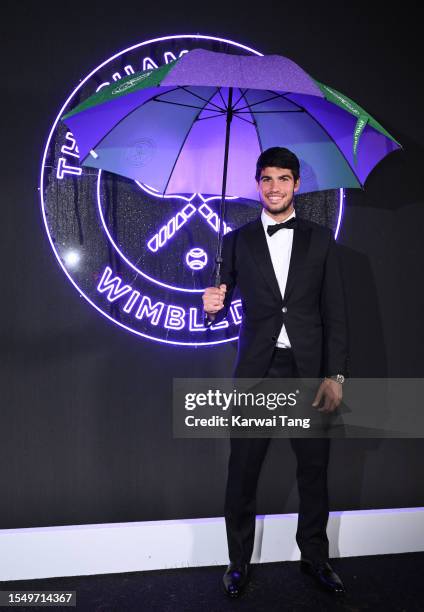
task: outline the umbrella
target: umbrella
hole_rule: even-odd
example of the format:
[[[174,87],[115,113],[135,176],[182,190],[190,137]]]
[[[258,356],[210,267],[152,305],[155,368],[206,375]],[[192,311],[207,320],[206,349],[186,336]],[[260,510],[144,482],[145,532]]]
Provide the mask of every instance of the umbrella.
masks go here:
[[[188,193],[221,194],[220,219],[216,260],[215,284],[219,284],[222,242],[224,230],[225,200],[228,195],[253,199],[258,198],[252,175],[259,152],[273,146],[286,146],[300,158],[302,179],[300,193],[345,187],[360,188],[375,165],[390,152],[400,148],[400,144],[360,106],[336,90],[315,80],[290,59],[276,55],[258,57],[233,55],[194,49],[175,61],[156,69],[133,74],[95,93],[62,118],[76,138],[83,165],[109,171],[144,183],[164,195]]]

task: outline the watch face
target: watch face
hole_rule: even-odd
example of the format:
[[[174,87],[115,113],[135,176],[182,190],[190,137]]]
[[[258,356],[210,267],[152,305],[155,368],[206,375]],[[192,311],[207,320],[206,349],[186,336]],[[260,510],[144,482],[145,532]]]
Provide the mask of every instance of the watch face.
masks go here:
[[[113,82],[143,70],[153,69],[176,59],[194,47],[229,53],[262,55],[257,51],[236,42],[208,36],[183,35],[165,37],[140,43],[113,55],[81,80],[61,108],[52,126],[42,161],[40,188],[43,219],[52,249],[66,276],[81,296],[108,320],[138,336],[164,343],[192,346],[221,344],[237,339],[241,316],[241,302],[235,295],[226,320],[207,329],[203,325],[202,293],[211,283],[218,233],[219,194],[183,193],[173,197],[162,196],[151,187],[114,174],[81,166],[79,156],[78,143],[60,118],[83,100]],[[226,231],[230,231],[256,218],[260,210],[260,203],[234,197],[227,200]],[[131,151],[131,163],[144,166],[155,153],[155,143],[147,138],[136,142]],[[339,191],[318,195],[321,200],[336,220],[339,201]],[[305,195],[299,198],[299,212],[312,208]]]

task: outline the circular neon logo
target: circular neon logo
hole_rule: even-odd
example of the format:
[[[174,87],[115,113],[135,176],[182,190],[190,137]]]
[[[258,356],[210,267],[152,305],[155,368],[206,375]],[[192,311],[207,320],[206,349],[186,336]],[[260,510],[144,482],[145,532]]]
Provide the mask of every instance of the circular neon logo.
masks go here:
[[[206,197],[201,194],[182,194],[176,197],[162,197],[152,188],[106,172],[97,171],[80,165],[77,141],[59,118],[78,103],[115,81],[117,85],[114,92],[120,94],[132,88],[147,74],[135,76],[121,85],[120,80],[142,70],[150,70],[173,61],[191,49],[199,47],[215,51],[262,55],[257,51],[236,42],[211,36],[181,35],[154,39],[137,44],[114,55],[88,74],[73,91],[61,109],[52,127],[43,156],[40,185],[42,212],[49,240],[56,256],[67,277],[78,291],[97,311],[117,325],[137,335],[160,342],[185,345],[212,345],[237,339],[241,316],[241,302],[234,298],[227,320],[207,330],[203,324],[201,293],[210,283],[217,237],[219,197]],[[254,203],[233,199],[227,221],[226,232],[257,216],[258,208]],[[159,152],[153,139],[144,139],[134,143],[126,161],[137,166],[148,165]]]
[[[200,193],[163,196],[148,185],[80,165],[77,142],[60,118],[80,102],[109,84],[116,82],[115,94],[130,90],[146,73],[120,83],[122,79],[140,71],[149,71],[176,59],[195,47],[235,54],[263,54],[239,43],[216,37],[197,35],[176,35],[145,41],[117,53],[88,74],[73,91],[60,110],[52,126],[43,155],[40,184],[42,212],[48,238],[57,259],[67,277],[79,293],[100,313],[110,321],[133,334],[159,342],[189,346],[209,346],[236,340],[241,319],[241,302],[235,294],[226,320],[208,328],[204,328],[201,295],[212,276],[218,229],[219,196],[206,196]],[[257,217],[260,208],[259,203],[232,197],[228,199],[225,233]],[[152,138],[144,138],[134,142],[132,149],[122,152],[126,162],[138,167],[148,165],[160,152]],[[340,225],[342,198],[332,192],[325,204],[326,215],[338,212]],[[320,203],[314,200],[315,215]]]

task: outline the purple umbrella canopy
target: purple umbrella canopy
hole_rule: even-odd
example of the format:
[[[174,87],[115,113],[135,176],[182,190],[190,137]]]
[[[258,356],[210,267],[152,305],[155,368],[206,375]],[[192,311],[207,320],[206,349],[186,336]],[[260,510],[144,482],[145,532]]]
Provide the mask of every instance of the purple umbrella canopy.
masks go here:
[[[273,146],[284,146],[296,153],[301,163],[301,193],[346,187],[361,187],[376,164],[389,153],[400,148],[400,144],[360,106],[339,92],[315,80],[290,59],[276,55],[258,57],[232,55],[194,48],[177,60],[157,69],[134,74],[108,86],[84,101],[62,118],[77,140],[82,165],[106,170],[144,183],[162,194],[198,193],[215,195],[219,194],[258,199],[254,177],[256,161],[261,151]]]

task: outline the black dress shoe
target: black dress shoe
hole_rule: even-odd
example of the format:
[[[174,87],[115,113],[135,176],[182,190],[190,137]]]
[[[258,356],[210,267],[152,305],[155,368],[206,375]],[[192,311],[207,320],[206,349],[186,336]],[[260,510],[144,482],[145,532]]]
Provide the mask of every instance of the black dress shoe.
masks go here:
[[[343,595],[346,591],[342,581],[338,575],[334,571],[328,562],[322,561],[316,562],[301,558],[301,571],[310,575],[318,582],[318,584],[326,590],[338,595]]]
[[[224,590],[229,597],[234,598],[238,598],[248,581],[249,566],[248,564],[238,565],[230,563],[223,577]]]

